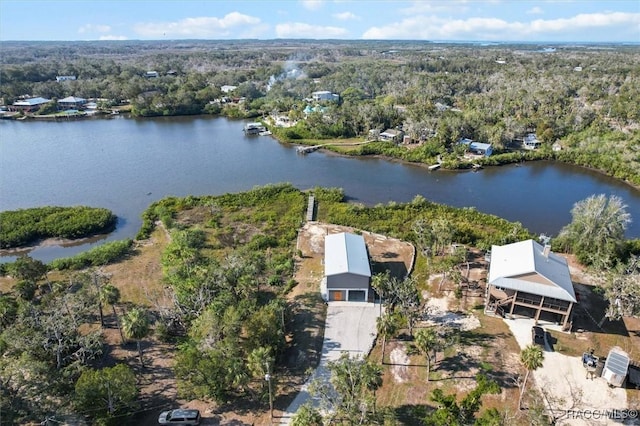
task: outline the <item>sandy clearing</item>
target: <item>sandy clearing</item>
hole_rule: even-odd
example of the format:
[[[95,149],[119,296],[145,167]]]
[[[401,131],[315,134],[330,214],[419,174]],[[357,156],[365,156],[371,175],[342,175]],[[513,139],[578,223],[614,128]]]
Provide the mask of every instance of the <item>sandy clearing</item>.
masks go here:
[[[408,367],[410,363],[410,359],[407,354],[404,346],[397,346],[391,351],[390,356],[390,360],[392,365],[391,370],[394,380],[398,383],[403,383],[407,381],[409,374]]]
[[[537,387],[541,393],[545,396],[547,408],[553,409],[553,414],[558,418],[557,425],[598,425],[621,424],[613,420],[589,418],[591,419],[567,418],[566,410],[622,410],[637,407],[628,407],[626,389],[618,388],[610,388],[603,378],[588,378],[580,358],[568,356],[552,351],[547,347],[544,352],[545,359],[542,367],[532,373]],[[517,318],[519,319],[504,319],[522,349],[531,343],[531,328],[534,324],[534,319]],[[626,424],[640,424],[636,422]]]

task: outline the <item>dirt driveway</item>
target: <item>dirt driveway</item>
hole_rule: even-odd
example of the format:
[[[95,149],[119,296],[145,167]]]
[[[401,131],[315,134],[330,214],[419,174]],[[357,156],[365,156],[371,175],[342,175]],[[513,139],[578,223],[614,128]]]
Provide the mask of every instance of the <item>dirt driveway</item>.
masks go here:
[[[371,260],[374,273],[390,270],[393,275],[400,277],[405,277],[412,268],[415,257],[415,250],[413,245],[405,241],[366,231],[355,230],[355,228],[317,222],[308,222],[299,230],[298,243],[298,248],[306,259],[300,267],[304,268],[306,264],[321,264],[324,253],[324,237],[329,234],[344,232],[359,233],[364,237]],[[311,276],[317,283],[319,292],[319,284],[318,273],[322,275],[322,270],[316,270]],[[298,274],[301,281],[309,275],[303,274]]]

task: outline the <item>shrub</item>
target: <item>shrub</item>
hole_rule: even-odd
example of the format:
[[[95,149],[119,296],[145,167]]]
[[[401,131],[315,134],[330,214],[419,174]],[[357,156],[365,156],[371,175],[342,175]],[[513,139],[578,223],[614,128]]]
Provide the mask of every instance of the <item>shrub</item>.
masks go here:
[[[106,243],[96,247],[88,251],[72,257],[58,259],[51,262],[50,265],[53,269],[62,270],[66,269],[73,270],[77,270],[92,266],[101,266],[116,262],[130,253],[133,243],[132,239],[123,240]]]

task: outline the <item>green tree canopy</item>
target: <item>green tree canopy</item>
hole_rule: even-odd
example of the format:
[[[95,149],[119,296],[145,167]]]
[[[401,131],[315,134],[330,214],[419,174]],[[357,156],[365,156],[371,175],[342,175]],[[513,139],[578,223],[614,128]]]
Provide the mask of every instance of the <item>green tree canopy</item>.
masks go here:
[[[124,364],[97,370],[90,369],[84,371],[80,376],[75,385],[75,403],[80,412],[89,414],[92,418],[105,420],[111,424],[119,424],[113,416],[133,411],[138,393],[135,374],[129,367]]]
[[[626,211],[627,207],[619,196],[613,195],[608,197],[604,194],[590,196],[584,200],[577,202],[571,211],[573,221],[562,229],[559,236],[560,244],[575,254],[582,263],[606,268],[614,265],[621,252],[625,238],[624,236],[627,226],[631,221],[631,215]]]

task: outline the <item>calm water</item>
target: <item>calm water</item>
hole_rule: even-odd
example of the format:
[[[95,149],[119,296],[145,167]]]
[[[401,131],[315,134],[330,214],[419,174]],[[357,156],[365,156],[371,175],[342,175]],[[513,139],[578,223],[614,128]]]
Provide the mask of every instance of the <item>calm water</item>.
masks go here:
[[[116,118],[65,122],[20,122],[0,119],[0,211],[46,205],[85,205],[110,208],[120,218],[116,232],[98,241],[66,248],[48,247],[36,249],[31,255],[44,261],[77,253],[101,242],[135,236],[141,224],[140,215],[150,203],[166,196],[217,194],[242,191],[267,183],[289,182],[302,190],[316,186],[341,187],[350,199],[370,205],[392,201],[407,202],[419,193],[429,200],[458,207],[469,206],[521,223],[534,232],[554,235],[571,220],[570,211],[574,203],[593,194],[615,194],[625,199],[634,220],[627,234],[634,238],[640,237],[640,192],[620,182],[577,167],[540,162],[517,166],[486,169],[479,172],[430,172],[421,167],[374,159],[347,158],[318,152],[305,156],[298,155],[293,147],[282,145],[270,137],[245,137],[242,131],[243,122],[217,118],[166,118],[138,120],[120,117]]]

